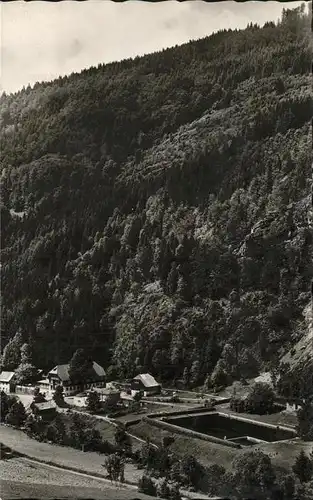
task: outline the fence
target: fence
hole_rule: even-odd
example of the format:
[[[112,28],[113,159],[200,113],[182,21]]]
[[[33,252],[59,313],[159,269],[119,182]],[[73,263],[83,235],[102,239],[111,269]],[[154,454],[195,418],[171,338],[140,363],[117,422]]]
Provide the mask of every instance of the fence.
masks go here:
[[[23,394],[32,395],[34,394],[35,387],[34,386],[30,386],[16,385],[15,389],[15,393],[19,394]]]

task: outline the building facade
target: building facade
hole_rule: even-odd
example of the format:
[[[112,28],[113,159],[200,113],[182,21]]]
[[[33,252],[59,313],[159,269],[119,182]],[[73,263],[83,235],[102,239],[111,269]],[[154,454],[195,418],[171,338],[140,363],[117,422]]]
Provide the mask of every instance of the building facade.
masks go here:
[[[16,382],[15,372],[7,371],[2,371],[0,375],[0,391],[5,391],[3,392],[8,393],[15,392]]]
[[[38,403],[31,403],[30,408],[33,414],[41,420],[45,422],[48,422],[54,419],[56,415],[56,406],[55,401],[51,400],[49,401]]]
[[[155,395],[161,393],[161,386],[151,374],[146,373],[144,374],[140,374],[133,378],[131,385],[131,394],[133,397],[136,393],[141,392],[143,393],[144,397],[151,395]]]
[[[49,382],[49,389],[50,393],[53,392],[58,385],[62,385],[64,390],[64,395],[67,396],[73,395],[84,391],[88,389],[99,387],[105,387],[105,372],[103,368],[98,363],[94,362],[93,363],[92,369],[88,377],[81,381],[71,381],[69,374],[69,364],[58,365],[51,370],[48,374],[47,378]]]

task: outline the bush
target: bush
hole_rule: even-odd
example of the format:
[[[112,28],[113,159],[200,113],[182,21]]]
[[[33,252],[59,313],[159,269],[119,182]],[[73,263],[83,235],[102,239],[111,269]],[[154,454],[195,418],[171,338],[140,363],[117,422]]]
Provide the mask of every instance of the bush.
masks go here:
[[[15,427],[21,427],[24,423],[26,419],[26,414],[24,406],[20,401],[15,401],[11,406],[7,414],[5,419],[6,423],[7,423]]]
[[[171,485],[170,490],[170,499],[173,500],[181,500],[181,496],[179,488],[179,485],[176,483],[175,483]]]
[[[204,473],[204,469],[203,467],[194,456],[190,455],[185,455],[187,456],[183,457],[180,463],[180,470],[181,476],[183,481],[186,486],[191,487],[198,489],[201,480]]]
[[[104,466],[106,469],[110,480],[124,482],[124,474],[125,464],[121,456],[120,456],[116,453],[108,456],[105,460]]]
[[[262,498],[268,498],[268,496],[273,489],[276,479],[276,475],[270,459],[268,455],[259,451],[251,451],[238,455],[233,464],[233,482],[232,486],[241,497],[250,496],[259,498],[262,492]]]
[[[263,383],[256,383],[253,387],[250,393],[245,400],[245,411],[249,413],[262,414],[269,413],[273,411],[275,397],[275,393],[270,385]]]
[[[151,477],[145,474],[139,479],[138,486],[138,491],[147,495],[154,496],[158,495],[157,494],[157,490],[155,485],[154,482]]]
[[[165,499],[170,499],[171,497],[171,493],[170,488],[167,481],[164,478],[159,484],[157,488],[157,496],[162,498]]]
[[[236,412],[243,413],[245,410],[245,402],[243,398],[236,397],[232,397],[229,404],[231,410]]]
[[[24,425],[24,427],[25,431],[28,436],[36,438],[38,440],[43,440],[44,438],[44,424],[35,416],[31,414],[29,414],[26,419]]]

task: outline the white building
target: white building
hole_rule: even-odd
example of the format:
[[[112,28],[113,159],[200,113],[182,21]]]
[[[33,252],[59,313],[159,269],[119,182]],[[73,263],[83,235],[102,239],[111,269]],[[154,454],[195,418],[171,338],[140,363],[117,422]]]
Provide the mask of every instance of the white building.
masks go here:
[[[161,391],[161,386],[151,374],[146,373],[144,374],[140,374],[135,377],[132,381],[131,386],[131,395],[134,396],[137,392],[142,392],[145,397],[151,395],[159,394]]]
[[[49,381],[49,388],[50,392],[54,392],[57,385],[62,385],[64,390],[64,395],[68,396],[82,392],[87,389],[90,389],[98,387],[105,387],[105,372],[103,368],[97,363],[93,361],[92,369],[89,375],[84,380],[80,381],[71,381],[69,374],[69,364],[57,365],[49,372],[47,377]],[[42,381],[43,384],[46,381]]]
[[[0,375],[0,391],[3,391],[7,393],[10,393],[15,391],[16,381],[15,376],[15,372],[11,371],[2,371]]]

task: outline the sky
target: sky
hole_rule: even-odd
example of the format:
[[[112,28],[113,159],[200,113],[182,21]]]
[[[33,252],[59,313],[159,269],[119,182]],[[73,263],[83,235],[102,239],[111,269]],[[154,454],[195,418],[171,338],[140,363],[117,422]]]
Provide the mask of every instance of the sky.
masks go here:
[[[214,3],[206,3],[198,0],[179,2],[173,0],[157,3],[147,3],[133,0],[123,3],[117,3],[106,0],[90,0],[86,2],[65,1],[54,3],[41,1],[27,2],[17,1],[0,4],[1,27],[0,44],[0,91],[14,92],[27,85],[49,80],[96,65],[145,54],[207,36],[220,29],[237,28],[245,28],[249,22],[263,24],[270,20],[276,21],[287,4],[272,1],[262,2],[253,1],[242,3],[230,1]],[[288,2],[288,8],[298,7],[303,2]]]

